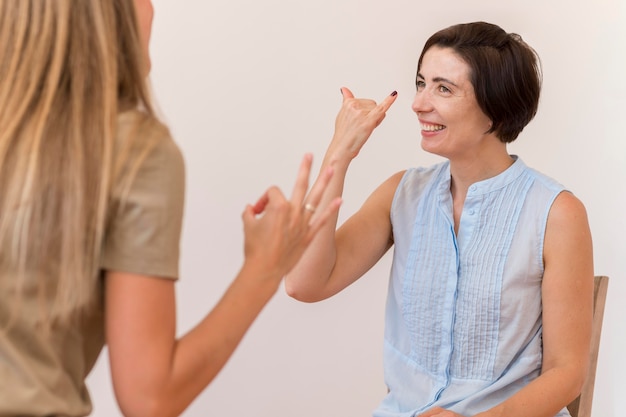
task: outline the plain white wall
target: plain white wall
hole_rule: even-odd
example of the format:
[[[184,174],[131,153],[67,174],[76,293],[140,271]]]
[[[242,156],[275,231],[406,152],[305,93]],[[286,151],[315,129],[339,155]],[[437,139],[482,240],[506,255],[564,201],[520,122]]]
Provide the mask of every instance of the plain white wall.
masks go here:
[[[594,416],[616,417],[626,391],[625,371],[626,264],[624,259],[626,168],[626,20],[624,0],[566,1],[524,0],[505,2],[499,0],[422,2],[415,0],[266,0],[155,0],[156,13],[152,46],[154,91],[166,119],[185,155],[188,175],[181,280],[178,285],[179,333],[185,332],[214,305],[242,264],[241,210],[273,183],[289,192],[302,154],[311,150],[319,162],[332,133],[334,117],[341,103],[339,88],[345,84],[360,96],[379,99],[397,89],[399,98],[352,166],[347,183],[341,220],[354,211],[377,185],[397,170],[439,161],[419,148],[419,133],[415,115],[410,111],[417,57],[426,38],[435,31],[455,23],[482,20],[500,24],[505,30],[520,33],[542,56],[544,85],[539,114],[510,148],[532,166],[560,180],[586,203],[594,238],[596,273],[611,276],[597,377]],[[295,302],[280,291],[267,306],[221,374],[190,408],[184,416],[297,416],[302,417],[367,416],[384,394],[381,357],[384,306],[390,255],[348,290],[325,302],[309,305]],[[96,416],[120,416],[112,394],[105,353],[89,378]]]

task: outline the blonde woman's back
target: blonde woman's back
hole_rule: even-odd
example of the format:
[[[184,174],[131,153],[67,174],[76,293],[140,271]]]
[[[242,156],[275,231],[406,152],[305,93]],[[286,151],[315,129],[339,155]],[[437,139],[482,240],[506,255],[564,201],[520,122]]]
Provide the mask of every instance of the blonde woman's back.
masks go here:
[[[0,415],[87,415],[92,407],[83,381],[96,360],[104,342],[101,270],[105,257],[110,264],[117,262],[111,250],[122,242],[107,243],[107,232],[121,227],[119,217],[132,206],[121,203],[143,191],[132,190],[136,180],[145,182],[146,166],[168,160],[179,191],[168,196],[178,199],[183,188],[182,159],[167,130],[153,116],[143,80],[145,74],[133,4],[123,0],[72,1],[0,0],[0,214],[0,408]],[[177,254],[178,236],[171,237]]]
[[[16,300],[14,307],[18,307],[26,275],[38,275],[41,291],[55,291],[55,300],[50,306],[42,306],[42,314],[52,319],[65,320],[81,309],[96,301],[94,291],[97,285],[98,265],[107,214],[107,201],[116,176],[114,159],[117,116],[120,107],[133,108],[142,105],[149,118],[153,118],[143,79],[143,65],[132,4],[125,1],[96,0],[87,2],[66,0],[47,2],[31,0],[2,0],[0,4],[0,139],[0,239],[3,249],[0,253],[0,265],[15,270]],[[50,276],[56,276],[53,285],[47,282]]]
[[[312,161],[310,154],[303,159],[290,201],[277,188],[270,186],[256,203],[244,209],[245,262],[222,299],[191,331],[177,338],[175,296],[184,195],[184,166],[182,157],[168,130],[155,119],[144,80],[149,70],[148,44],[152,17],[151,0],[0,0],[0,417],[33,415],[78,417],[90,413],[91,406],[84,380],[102,348],[105,331],[114,392],[124,416],[178,416],[221,370],[255,318],[276,291],[283,276],[295,264],[322,225],[339,210],[340,199],[333,199],[312,218],[329,184],[332,171],[324,172],[309,193],[308,182]]]
[[[46,277],[47,290],[40,293],[40,280],[29,274],[24,279],[18,314],[14,314],[16,294],[14,270],[0,269],[0,323],[10,323],[0,333],[0,415],[44,415],[52,410],[61,415],[76,416],[89,414],[92,407],[84,381],[95,362],[104,344],[104,322],[102,282],[98,282],[95,294],[97,302],[91,303],[87,309],[76,310],[70,320],[54,322],[51,327],[41,312],[42,305],[51,308],[55,301],[54,276]],[[128,174],[122,178],[130,178],[127,171],[132,171],[132,180],[116,182],[108,202],[109,214],[104,236],[102,256],[98,260],[100,269],[145,271],[165,277],[177,277],[178,247],[184,197],[184,168],[181,154],[166,129],[141,112],[136,110],[119,114],[114,159],[128,161],[118,169]],[[166,218],[158,209],[164,206],[170,207]],[[121,153],[131,154],[121,158]]]

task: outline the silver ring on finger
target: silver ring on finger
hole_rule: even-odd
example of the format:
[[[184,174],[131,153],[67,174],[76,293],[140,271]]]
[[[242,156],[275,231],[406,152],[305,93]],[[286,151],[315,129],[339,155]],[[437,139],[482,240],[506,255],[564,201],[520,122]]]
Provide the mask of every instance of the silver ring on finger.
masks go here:
[[[316,207],[313,205],[309,203],[306,203],[304,206],[304,208],[305,210],[310,212],[313,213],[316,211]]]

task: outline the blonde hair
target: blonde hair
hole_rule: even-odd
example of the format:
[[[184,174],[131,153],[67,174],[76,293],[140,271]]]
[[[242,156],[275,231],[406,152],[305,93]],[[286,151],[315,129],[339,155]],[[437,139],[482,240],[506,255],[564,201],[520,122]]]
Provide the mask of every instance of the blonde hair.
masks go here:
[[[99,272],[99,262],[109,209],[109,200],[113,184],[118,183],[121,165],[115,146],[118,113],[124,109],[141,107],[145,120],[156,122],[144,79],[147,66],[141,46],[136,13],[133,0],[0,0],[0,248],[0,279],[13,279],[17,295],[22,297],[33,284],[40,300],[53,299],[52,305],[42,305],[44,314],[50,319],[69,319],[96,301]]]

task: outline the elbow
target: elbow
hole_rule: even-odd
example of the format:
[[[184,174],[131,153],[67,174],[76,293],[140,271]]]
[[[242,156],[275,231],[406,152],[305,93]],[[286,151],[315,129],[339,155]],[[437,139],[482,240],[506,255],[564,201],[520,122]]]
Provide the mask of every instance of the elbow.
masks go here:
[[[122,413],[126,417],[168,417],[164,411],[159,405],[157,401],[151,400],[147,400],[146,398],[123,401],[118,398],[118,405]]]
[[[583,364],[585,365],[577,366],[572,365],[555,368],[552,370],[559,375],[559,384],[561,387],[563,398],[566,402],[566,404],[569,404],[579,396],[583,390],[587,376],[587,363]]]
[[[586,381],[588,376],[588,372],[587,367],[585,367],[579,371],[577,375],[574,379],[573,384],[572,400],[579,396],[582,392]]]
[[[120,409],[125,417],[176,417],[181,413],[173,411],[166,402],[156,399],[149,400],[144,398],[142,401],[134,400],[132,405],[127,403],[123,405],[119,402]]]
[[[285,291],[288,296],[298,301],[301,301],[299,297],[299,294],[296,288],[292,285],[291,285],[287,282],[285,282]]]
[[[304,293],[299,289],[297,285],[295,285],[288,280],[286,280],[285,283],[285,291],[289,297],[290,297],[298,301],[305,302],[307,302],[307,297],[305,297]]]
[[[313,303],[319,301],[323,299],[315,296],[311,292],[306,290],[300,286],[294,283],[292,280],[286,279],[285,282],[285,290],[288,296],[298,301],[308,303]]]
[[[583,361],[579,365],[571,368],[570,373],[570,377],[569,379],[571,382],[570,386],[571,388],[570,394],[573,400],[580,395],[583,389],[589,374],[589,361]]]
[[[175,417],[179,415],[181,411],[172,410],[172,402],[167,400],[167,395],[139,393],[137,390],[125,390],[125,393],[116,393],[116,399],[119,407],[122,413],[125,417]]]

